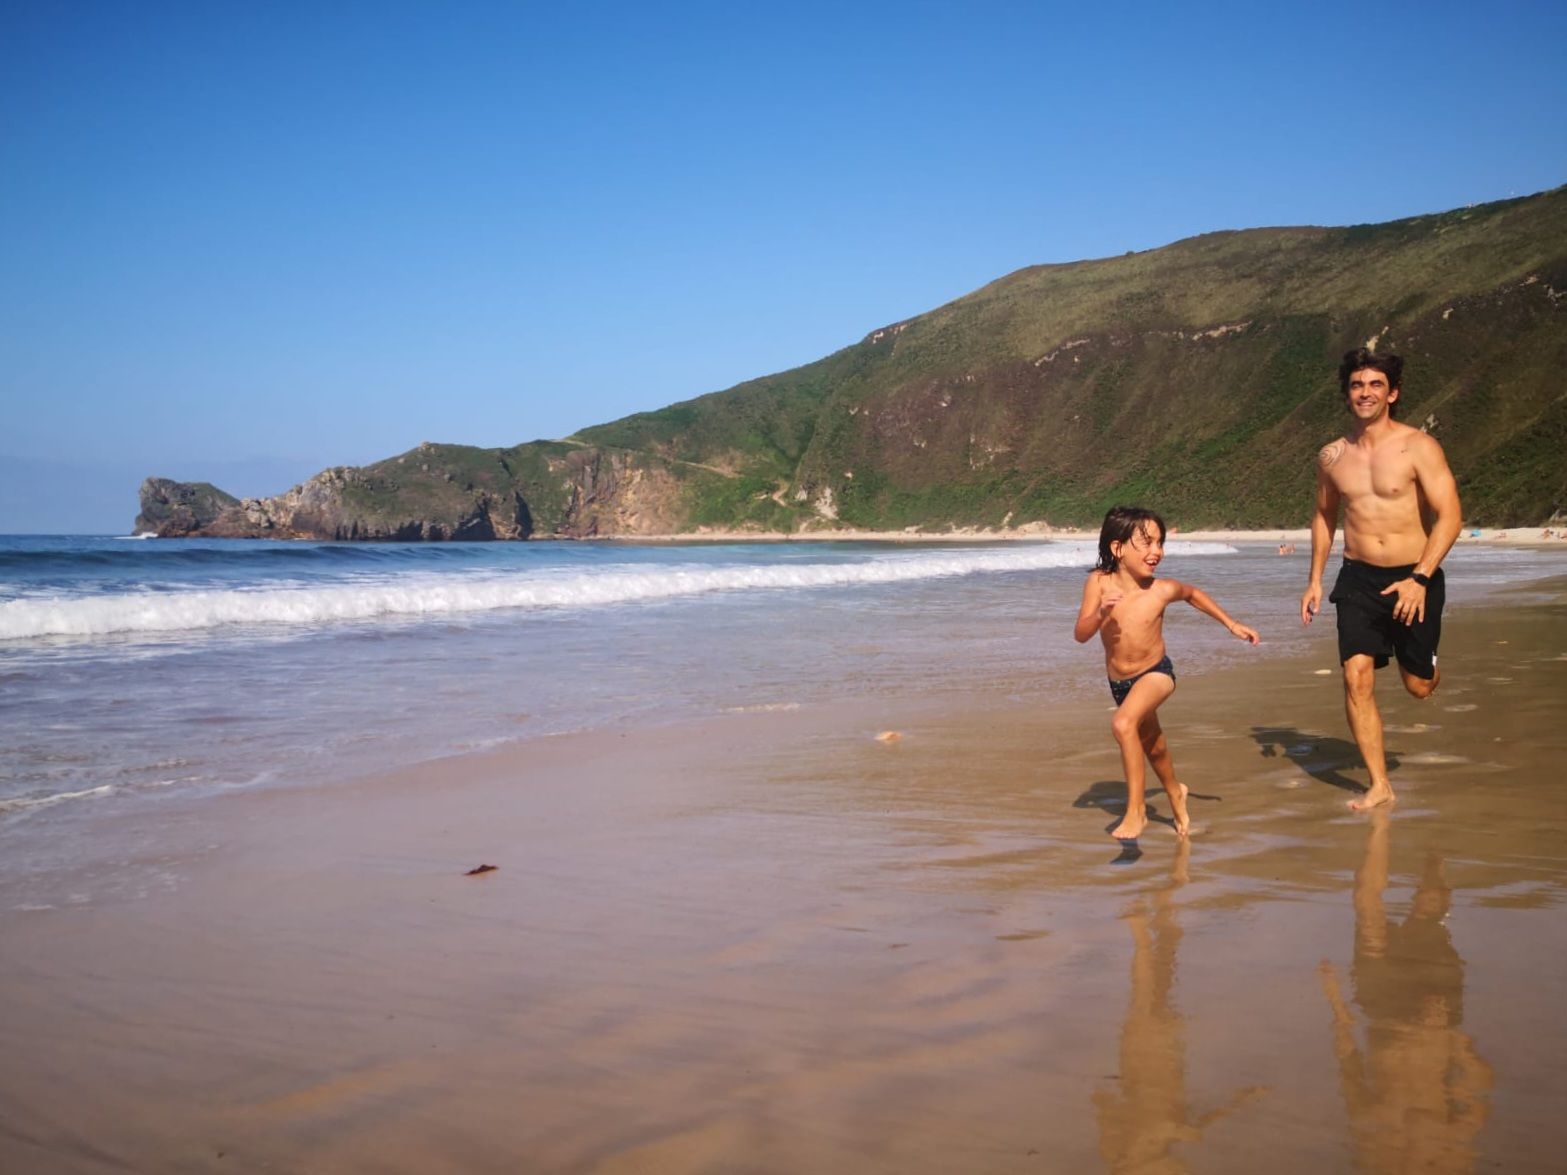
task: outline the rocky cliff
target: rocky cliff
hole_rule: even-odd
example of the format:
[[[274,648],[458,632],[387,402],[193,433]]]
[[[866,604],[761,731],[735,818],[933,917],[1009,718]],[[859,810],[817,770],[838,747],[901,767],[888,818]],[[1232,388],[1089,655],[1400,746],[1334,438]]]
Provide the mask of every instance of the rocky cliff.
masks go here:
[[[1540,195],[1378,225],[1215,233],[1126,257],[1024,269],[932,312],[873,331],[858,343],[805,367],[579,432],[571,439],[484,450],[433,444],[362,469],[332,469],[280,497],[211,507],[213,490],[149,481],[139,522],[160,533],[366,538],[506,538],[683,532],[707,526],[782,532],[839,525],[873,528],[1094,524],[1113,501],[1147,501],[1185,525],[1302,526],[1309,512],[1313,453],[1346,422],[1334,371],[1342,351],[1368,342],[1406,356],[1402,416],[1443,440],[1471,521],[1511,525],[1539,521],[1567,505],[1567,187]]]
[[[271,498],[238,500],[228,495],[204,501],[203,512],[167,510],[161,503],[187,489],[161,479],[150,479],[142,486],[142,512],[136,526],[163,536],[192,535],[239,538],[302,538],[344,540],[526,539],[533,530],[525,500],[510,487],[497,490],[468,481],[459,483],[438,461],[433,470],[427,453],[418,451],[365,469],[341,467],[326,470],[283,494]]]
[[[599,535],[674,532],[690,523],[682,502],[692,481],[726,482],[721,474],[687,468],[657,456],[558,442],[536,442],[507,450],[424,443],[408,453],[369,466],[330,468],[275,498],[239,500],[213,488],[150,478],[142,486],[142,511],[135,522],[139,532],[169,537],[281,538],[350,541],[520,540],[535,537],[585,538]]]

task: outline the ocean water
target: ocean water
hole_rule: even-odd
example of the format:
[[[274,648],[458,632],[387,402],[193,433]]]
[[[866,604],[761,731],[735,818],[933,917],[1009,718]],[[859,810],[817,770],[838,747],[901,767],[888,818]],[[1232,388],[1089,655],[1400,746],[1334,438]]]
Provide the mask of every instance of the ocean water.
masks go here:
[[[626,543],[345,544],[61,537],[0,537],[0,836],[23,836],[30,823],[85,804],[154,802],[159,794],[344,779],[382,768],[568,731],[613,729],[737,711],[804,708],[907,697],[1004,698],[1036,704],[1104,689],[1098,642],[1079,647],[1070,635],[1092,549],[1090,541],[987,544],[764,543],[639,545]],[[1190,608],[1171,612],[1166,637],[1183,672],[1300,647],[1298,604],[1307,555],[1280,558],[1272,545],[1175,542],[1160,572],[1204,586],[1236,617],[1262,630],[1264,646],[1252,651]],[[1450,608],[1498,588],[1561,573],[1557,553],[1460,546],[1448,559]]]

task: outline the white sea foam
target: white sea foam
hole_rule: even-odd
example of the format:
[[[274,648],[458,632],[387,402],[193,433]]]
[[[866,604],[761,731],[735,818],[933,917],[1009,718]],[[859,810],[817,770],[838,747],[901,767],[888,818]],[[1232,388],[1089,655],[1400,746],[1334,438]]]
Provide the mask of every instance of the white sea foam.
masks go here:
[[[376,581],[234,590],[188,590],[19,599],[0,602],[0,640],[192,632],[236,625],[303,626],[398,617],[438,617],[506,609],[563,609],[655,601],[711,593],[904,583],[971,575],[1084,567],[1094,559],[1091,543],[1061,543],[1013,549],[902,553],[855,562],[713,566],[614,567],[591,573],[522,572],[506,575],[413,575]],[[1236,549],[1221,543],[1175,543],[1168,548],[1171,555],[1232,554]]]
[[[97,787],[43,796],[6,799],[0,799],[0,815],[9,815],[38,809],[73,800],[105,797],[112,794],[115,790],[112,785],[103,785]]]

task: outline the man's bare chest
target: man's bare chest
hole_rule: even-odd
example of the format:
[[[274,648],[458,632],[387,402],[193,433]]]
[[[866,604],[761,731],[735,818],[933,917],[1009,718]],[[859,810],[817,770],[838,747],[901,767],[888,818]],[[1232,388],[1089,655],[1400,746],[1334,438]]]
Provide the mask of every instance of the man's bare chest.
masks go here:
[[[1329,475],[1338,491],[1350,504],[1380,502],[1393,503],[1413,498],[1417,481],[1414,463],[1406,447],[1399,442],[1389,442],[1367,453],[1348,445],[1329,469]]]

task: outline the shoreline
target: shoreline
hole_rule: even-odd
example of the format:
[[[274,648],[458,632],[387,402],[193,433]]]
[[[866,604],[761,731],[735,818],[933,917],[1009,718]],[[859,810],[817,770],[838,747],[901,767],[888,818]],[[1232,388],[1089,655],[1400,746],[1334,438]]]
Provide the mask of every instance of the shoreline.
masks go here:
[[[575,542],[636,544],[858,542],[925,544],[950,543],[1001,543],[1055,541],[1097,541],[1097,531],[1088,527],[1056,527],[1042,523],[1032,523],[1014,528],[952,526],[946,531],[928,531],[911,528],[895,530],[867,530],[840,528],[778,532],[702,527],[688,533],[616,534],[583,536],[533,535],[523,542]],[[1538,546],[1544,549],[1567,548],[1567,524],[1546,522],[1537,525],[1508,527],[1465,526],[1459,537],[1458,543]],[[1178,524],[1169,531],[1171,541],[1211,541],[1248,543],[1287,542],[1310,545],[1310,527],[1180,529]],[[188,536],[159,536],[148,532],[122,535],[21,535],[0,537],[39,538],[107,538],[128,540],[177,539]],[[282,538],[269,541],[322,543],[347,540]],[[210,541],[213,536],[189,536]]]
[[[1347,741],[1330,627],[1317,626],[1304,649],[1184,676],[1162,717],[1191,800],[1196,835],[1185,846],[1156,818],[1131,860],[1106,836],[1124,796],[1106,696],[1075,698],[1041,709],[996,692],[707,717],[667,727],[563,735],[314,788],[299,785],[150,804],[96,837],[78,820],[33,878],[59,900],[20,909],[15,890],[0,894],[0,1103],[0,1167],[23,1170],[686,1171],[1071,1171],[1159,1164],[1221,1172],[1384,1169],[1417,1144],[1436,1170],[1548,1171],[1567,1136],[1556,1047],[1565,1025],[1555,968],[1567,941],[1567,819],[1537,800],[1567,748],[1567,605],[1558,579],[1542,604],[1539,583],[1454,610],[1442,651],[1449,678],[1429,704],[1406,698],[1389,671],[1378,679],[1399,805],[1357,817],[1343,803],[1365,778]],[[1347,1055],[1370,1076],[1364,1089],[1343,1084]]]
[[[646,535],[607,535],[581,539],[554,540],[550,538],[529,541],[574,541],[630,544],[860,542],[923,544],[952,543],[1014,543],[1053,541],[1097,542],[1097,532],[1086,528],[1056,528],[1037,523],[1002,531],[989,528],[955,528],[942,532],[906,530],[886,531],[836,529],[781,533],[711,529],[685,533]],[[1305,544],[1309,555],[1310,528],[1213,529],[1208,528],[1189,530],[1174,528],[1168,533],[1168,541]],[[1502,528],[1465,527],[1457,544],[1518,545],[1567,550],[1567,528],[1541,526]],[[1552,530],[1553,538],[1540,537],[1545,529]],[[1342,534],[1335,536],[1335,547],[1342,546]]]

